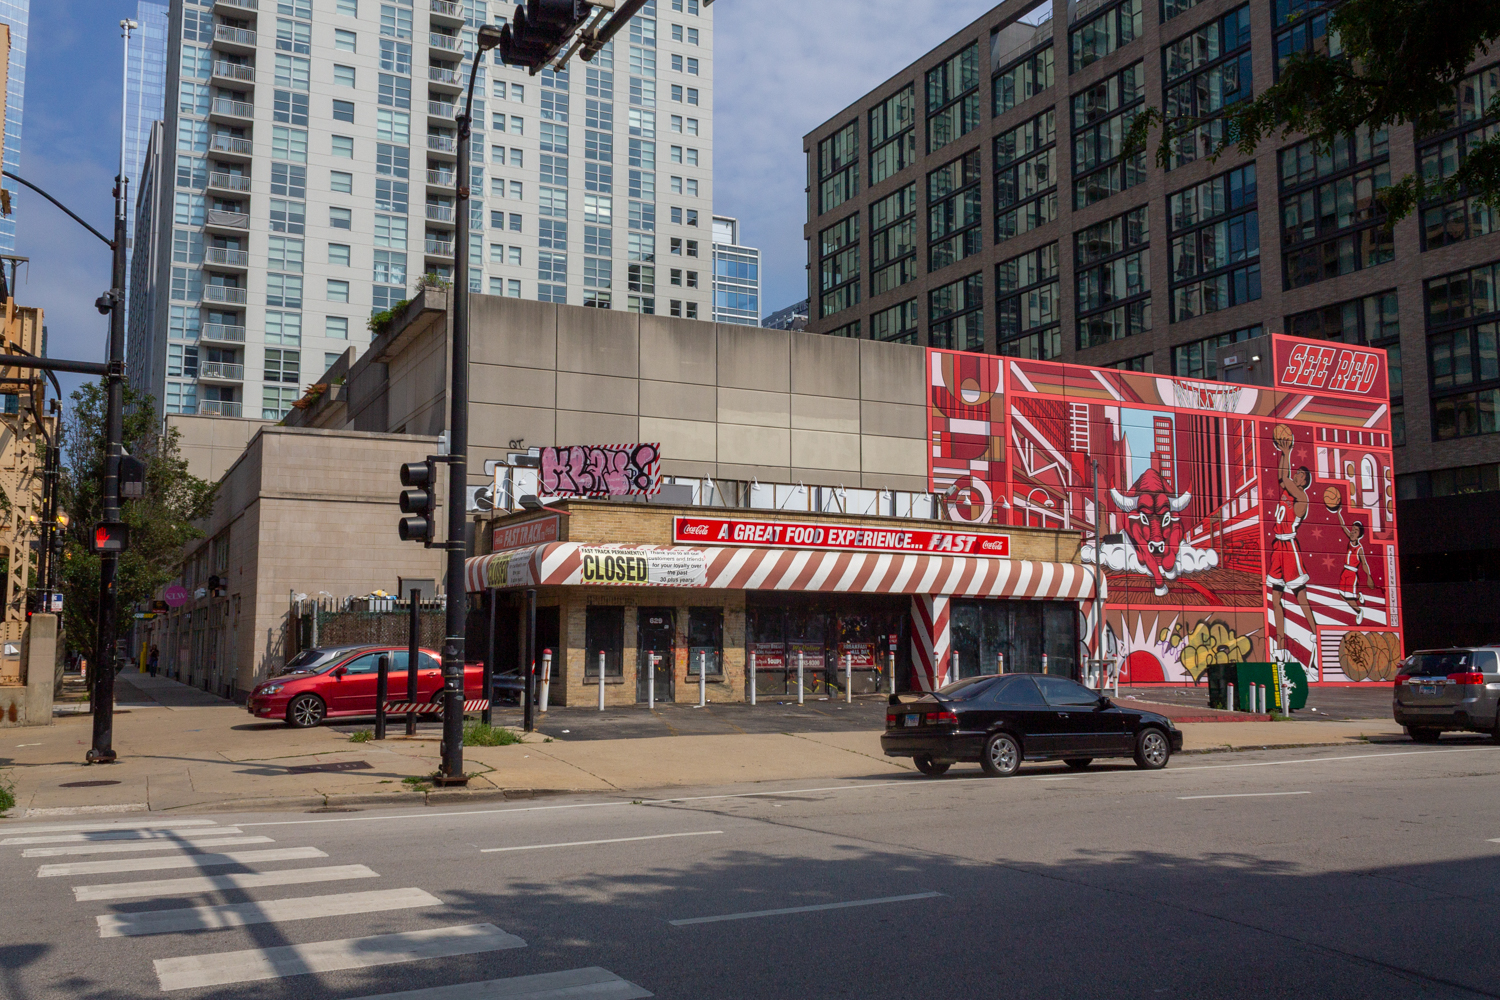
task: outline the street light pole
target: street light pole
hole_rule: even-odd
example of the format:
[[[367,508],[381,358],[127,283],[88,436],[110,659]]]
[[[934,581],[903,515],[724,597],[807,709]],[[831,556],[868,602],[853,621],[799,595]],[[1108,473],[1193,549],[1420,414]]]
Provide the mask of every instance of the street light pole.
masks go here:
[[[123,433],[123,387],[125,344],[125,303],[128,188],[125,139],[126,117],[128,110],[128,79],[131,32],[140,26],[134,20],[120,20],[124,43],[120,166],[116,181],[112,279],[109,297],[110,323],[108,370],[106,377],[106,446],[101,518],[106,523],[120,521],[119,472]],[[116,575],[118,567],[118,553],[105,551],[100,554],[99,612],[93,690],[93,740],[85,759],[89,763],[110,763],[116,759],[112,738],[117,621]]]
[[[487,23],[478,29],[463,113],[458,118],[458,166],[455,181],[456,215],[455,275],[453,285],[453,336],[450,379],[449,472],[446,589],[446,634],[442,651],[444,686],[444,721],[439,785],[466,785],[463,763],[464,670],[467,597],[465,578],[468,415],[469,325],[469,210],[471,175],[472,107],[477,72],[485,52],[500,44],[500,28]]]

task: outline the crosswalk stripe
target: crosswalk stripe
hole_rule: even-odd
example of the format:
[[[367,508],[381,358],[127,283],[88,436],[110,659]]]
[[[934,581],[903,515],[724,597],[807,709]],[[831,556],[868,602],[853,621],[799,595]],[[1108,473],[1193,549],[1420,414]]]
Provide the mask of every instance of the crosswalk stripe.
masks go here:
[[[17,846],[41,844],[85,843],[207,837],[242,834],[242,830],[237,827],[213,827],[209,828],[147,830],[131,830],[87,832],[0,838],[0,846]]]
[[[242,889],[350,879],[379,877],[378,873],[364,865],[345,865],[316,868],[294,869],[260,873],[242,873],[72,887],[77,902],[149,897],[172,897],[232,889]]]
[[[151,824],[133,823],[125,821],[59,824],[37,824],[22,826],[6,826],[6,833],[33,834],[74,832],[119,831],[165,831],[192,827],[217,826],[217,821],[205,819],[203,820],[179,820]]]
[[[259,924],[442,905],[442,900],[419,888],[362,892],[256,902],[101,915],[97,917],[101,937],[127,937],[221,929]]]
[[[213,986],[465,955],[527,946],[525,941],[488,923],[433,928],[426,930],[158,960],[154,963],[162,991]]]
[[[40,866],[37,873],[38,878],[186,868],[206,868],[230,865],[321,858],[328,857],[326,853],[315,847],[299,847],[262,850],[188,855],[172,857],[132,858],[101,861],[60,863]]]
[[[360,998],[358,1000],[562,1000],[581,997],[596,998],[603,1000],[630,1000],[653,997],[652,993],[600,967],[590,967],[560,972],[432,988]]]
[[[239,836],[195,841],[185,844],[172,841],[159,840],[155,841],[68,845],[30,848],[22,852],[22,858],[141,852],[175,852],[181,854],[202,848],[274,843],[274,839],[266,836]]]

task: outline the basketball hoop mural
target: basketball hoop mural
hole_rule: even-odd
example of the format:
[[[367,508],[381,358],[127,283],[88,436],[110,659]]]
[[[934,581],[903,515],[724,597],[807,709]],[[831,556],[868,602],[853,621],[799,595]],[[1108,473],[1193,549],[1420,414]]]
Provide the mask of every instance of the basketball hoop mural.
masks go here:
[[[938,350],[929,350],[929,484],[952,519],[1078,529],[1085,564],[1098,560],[1108,580],[1104,654],[1121,662],[1123,682],[1200,682],[1211,662],[1295,661],[1316,681],[1389,680],[1401,656],[1401,623],[1388,394],[1384,351],[1276,336],[1277,385],[1260,387]],[[1100,510],[1094,510],[1093,460],[1098,462]],[[1172,640],[1186,634],[1201,638],[1193,643]],[[1219,650],[1209,639],[1230,635]]]

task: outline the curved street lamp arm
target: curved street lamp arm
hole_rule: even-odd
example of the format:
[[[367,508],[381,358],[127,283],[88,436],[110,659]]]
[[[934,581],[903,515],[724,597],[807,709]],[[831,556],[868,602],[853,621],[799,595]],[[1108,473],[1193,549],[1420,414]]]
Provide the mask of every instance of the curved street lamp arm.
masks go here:
[[[110,240],[51,195],[36,185],[7,170],[0,171],[6,177],[16,181],[31,189],[45,198],[101,240],[113,250],[115,246],[114,241]]]

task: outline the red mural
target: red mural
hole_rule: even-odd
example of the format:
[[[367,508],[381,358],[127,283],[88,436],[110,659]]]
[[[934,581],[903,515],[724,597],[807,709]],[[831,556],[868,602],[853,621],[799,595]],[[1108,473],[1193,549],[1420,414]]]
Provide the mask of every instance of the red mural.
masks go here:
[[[1212,662],[1293,661],[1305,665],[1310,681],[1333,682],[1390,680],[1402,653],[1388,384],[1384,351],[1278,336],[1274,338],[1275,386],[1270,388],[939,350],[929,350],[929,488],[942,495],[949,519],[1081,530],[1084,563],[1098,563],[1107,582],[1102,651],[1094,652],[1094,621],[1086,622],[1087,655],[1118,660],[1122,682],[1199,682]]]

